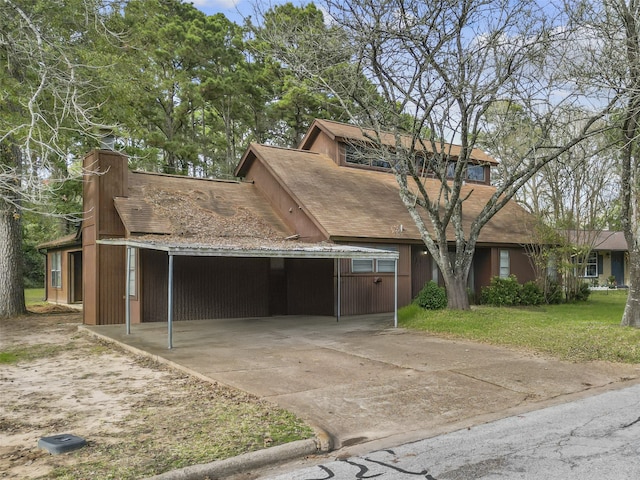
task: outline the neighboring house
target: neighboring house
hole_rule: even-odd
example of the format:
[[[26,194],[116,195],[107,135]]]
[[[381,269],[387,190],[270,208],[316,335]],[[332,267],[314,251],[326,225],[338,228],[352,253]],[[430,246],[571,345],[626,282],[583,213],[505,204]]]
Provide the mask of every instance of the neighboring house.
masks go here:
[[[84,186],[84,210],[88,212],[81,229],[84,284],[84,323],[93,324],[284,315],[345,315],[389,312],[410,302],[428,280],[439,280],[438,270],[421,241],[417,230],[399,197],[397,183],[384,162],[366,158],[366,139],[357,127],[317,119],[297,150],[251,144],[236,169],[237,181],[221,181],[128,171],[127,158],[115,152],[102,150],[90,153],[84,160],[84,168],[99,174],[89,175]],[[522,283],[535,277],[523,245],[530,244],[530,216],[514,202],[510,202],[482,229],[468,287],[477,293],[493,276],[515,274]],[[481,151],[474,151],[463,194],[468,196],[463,209],[464,225],[468,226],[495,190],[489,183],[491,166],[497,163]],[[441,184],[426,174],[425,187],[435,193]]]
[[[618,287],[625,287],[629,285],[628,250],[628,246],[623,232],[604,230],[600,231],[588,231],[574,232],[574,236],[581,239],[578,244],[585,243],[592,248],[584,266],[584,271],[579,276],[600,286],[610,286],[609,277],[615,277],[614,285]]]

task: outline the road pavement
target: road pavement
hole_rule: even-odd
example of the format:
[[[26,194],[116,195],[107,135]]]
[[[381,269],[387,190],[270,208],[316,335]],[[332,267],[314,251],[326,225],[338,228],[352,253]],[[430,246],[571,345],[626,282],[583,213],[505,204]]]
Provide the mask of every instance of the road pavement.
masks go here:
[[[619,480],[640,478],[640,384],[618,390],[614,390],[572,402],[514,416],[482,425],[395,447],[346,458],[325,461],[319,464],[288,472],[289,466],[258,478],[265,480],[354,480],[363,478],[385,480],[425,479],[429,480],[506,479]]]

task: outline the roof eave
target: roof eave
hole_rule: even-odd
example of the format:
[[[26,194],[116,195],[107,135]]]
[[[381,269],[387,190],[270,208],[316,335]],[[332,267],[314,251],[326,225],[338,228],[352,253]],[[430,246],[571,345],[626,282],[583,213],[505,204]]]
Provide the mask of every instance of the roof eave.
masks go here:
[[[237,246],[193,245],[168,242],[152,242],[120,238],[98,240],[96,243],[113,246],[121,246],[164,251],[171,255],[182,256],[246,257],[257,258],[272,258],[276,257],[285,258],[366,258],[399,259],[399,253],[394,251],[380,250],[371,248],[357,247],[342,245],[292,244],[292,248],[282,248],[266,245],[255,248],[246,248]]]

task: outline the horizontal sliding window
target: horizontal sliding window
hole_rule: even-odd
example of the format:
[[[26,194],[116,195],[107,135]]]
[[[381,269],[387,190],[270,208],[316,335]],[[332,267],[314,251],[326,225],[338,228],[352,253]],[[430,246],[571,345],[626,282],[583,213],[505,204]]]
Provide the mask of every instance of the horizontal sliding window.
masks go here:
[[[352,273],[372,273],[376,272],[381,273],[395,273],[395,259],[390,259],[372,258],[370,259],[352,259]],[[394,246],[369,246],[369,248],[375,248],[381,250],[398,252],[398,248]]]

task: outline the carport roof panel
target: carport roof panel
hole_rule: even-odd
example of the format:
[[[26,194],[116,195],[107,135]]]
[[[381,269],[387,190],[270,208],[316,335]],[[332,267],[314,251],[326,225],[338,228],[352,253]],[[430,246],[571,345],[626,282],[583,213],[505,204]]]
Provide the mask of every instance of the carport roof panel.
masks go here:
[[[355,246],[321,243],[317,244],[293,243],[289,245],[282,243],[275,245],[267,244],[249,247],[236,244],[200,244],[156,241],[133,239],[116,238],[98,240],[97,243],[105,245],[120,246],[165,251],[172,255],[191,256],[247,257],[313,258],[357,258],[398,259],[400,254],[396,251]]]

